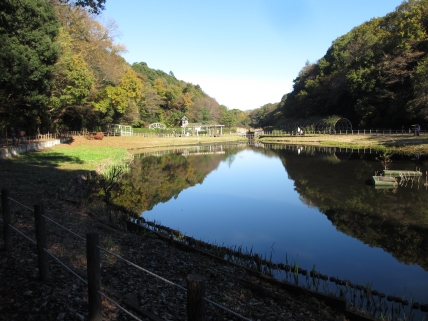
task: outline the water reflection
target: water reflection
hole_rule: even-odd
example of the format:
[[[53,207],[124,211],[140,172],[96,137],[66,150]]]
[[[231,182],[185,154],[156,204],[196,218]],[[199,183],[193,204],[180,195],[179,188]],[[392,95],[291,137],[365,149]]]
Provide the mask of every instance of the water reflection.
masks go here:
[[[321,147],[266,145],[256,145],[195,147],[136,157],[134,167],[115,197],[115,202],[142,213],[146,219],[158,221],[185,234],[214,244],[240,247],[245,251],[251,251],[279,263],[296,263],[310,271],[315,264],[317,272],[349,280],[359,284],[371,283],[372,288],[391,294],[411,296],[420,302],[428,302],[428,298],[425,290],[428,286],[428,225],[426,176],[410,185],[389,189],[377,189],[370,183],[371,175],[383,169],[373,151]],[[412,160],[403,156],[394,156],[391,169],[413,170],[418,166],[424,174],[427,169],[423,158]]]

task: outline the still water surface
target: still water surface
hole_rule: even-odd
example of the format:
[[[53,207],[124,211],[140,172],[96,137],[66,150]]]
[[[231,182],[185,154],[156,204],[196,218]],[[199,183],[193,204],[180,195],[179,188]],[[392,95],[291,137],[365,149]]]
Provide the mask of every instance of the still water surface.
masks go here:
[[[252,251],[272,259],[273,263],[298,263],[299,267],[310,270],[315,266],[316,271],[361,285],[371,284],[371,288],[383,292],[387,295],[395,295],[423,303],[428,303],[428,240],[428,190],[424,184],[426,180],[427,161],[421,158],[395,157],[391,168],[413,170],[418,166],[424,174],[423,179],[408,182],[394,189],[377,189],[368,182],[374,173],[383,169],[374,153],[335,149],[291,146],[281,150],[274,150],[262,145],[241,147],[218,154],[203,153],[199,150],[177,151],[171,155],[154,158],[146,157],[137,160],[136,165],[148,171],[168,172],[166,179],[173,181],[180,175],[188,177],[189,183],[169,197],[164,194],[147,209],[143,209],[142,215],[146,220],[159,222],[163,225],[179,230],[184,234],[210,243],[229,247],[240,246],[246,252]],[[150,181],[150,174],[145,173],[145,182]],[[173,170],[181,169],[180,174],[172,174]]]

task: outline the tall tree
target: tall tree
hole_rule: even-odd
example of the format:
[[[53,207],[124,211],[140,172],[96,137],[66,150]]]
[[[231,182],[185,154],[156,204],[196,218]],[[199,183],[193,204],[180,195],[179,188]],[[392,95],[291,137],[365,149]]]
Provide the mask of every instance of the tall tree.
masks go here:
[[[60,44],[61,48],[61,55],[55,66],[54,75],[54,80],[52,92],[49,103],[50,111],[53,121],[55,122],[61,119],[65,113],[79,113],[79,109],[85,104],[95,80],[92,73],[81,54],[73,54],[71,47],[72,38],[61,28],[57,40]]]
[[[0,104],[0,111],[3,117],[8,116],[10,120],[15,122],[19,121],[25,125],[32,120],[40,120],[46,112],[46,108],[51,86],[51,77],[54,65],[58,57],[58,49],[53,40],[58,31],[59,25],[56,15],[51,5],[44,0],[2,0],[0,4]]]
[[[234,110],[230,110],[226,107],[222,105],[221,106],[223,110],[222,123],[229,129],[235,125],[236,121],[236,117],[235,112]]]

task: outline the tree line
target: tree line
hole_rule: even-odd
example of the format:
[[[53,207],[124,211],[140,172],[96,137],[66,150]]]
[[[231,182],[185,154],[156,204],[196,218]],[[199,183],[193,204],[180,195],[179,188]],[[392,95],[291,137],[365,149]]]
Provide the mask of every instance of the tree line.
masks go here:
[[[221,123],[228,127],[249,125],[250,119],[247,113],[221,105],[213,98],[203,91],[201,87],[176,78],[172,72],[167,73],[149,68],[145,62],[140,62],[130,65],[121,56],[126,50],[125,46],[116,42],[115,38],[118,33],[118,26],[113,20],[101,24],[98,14],[104,9],[105,0],[5,0],[0,3],[0,125],[3,129],[3,134],[8,127],[19,127],[33,133],[53,131],[63,128],[74,130],[103,130],[110,124],[124,124],[136,127],[145,127],[154,122],[163,122],[169,127],[179,126],[181,118],[185,115],[192,123]]]
[[[349,119],[355,128],[407,128],[417,123],[427,126],[428,114],[428,0],[407,0],[386,16],[372,19],[354,28],[349,32],[333,41],[325,55],[316,62],[312,63],[308,61],[294,80],[292,91],[284,95],[279,103],[272,108],[265,106],[253,112],[257,115],[257,124],[274,126],[284,124],[293,120],[338,115]]]

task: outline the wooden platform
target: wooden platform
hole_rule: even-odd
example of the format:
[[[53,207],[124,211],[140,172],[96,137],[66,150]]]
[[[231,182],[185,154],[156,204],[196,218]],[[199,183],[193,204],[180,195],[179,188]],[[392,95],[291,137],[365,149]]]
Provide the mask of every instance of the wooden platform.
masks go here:
[[[422,172],[418,171],[404,170],[383,170],[384,176],[397,177],[404,176],[408,177],[409,176],[421,176],[423,175]]]
[[[372,179],[375,186],[398,186],[398,182],[396,178],[395,177],[385,176],[372,176]]]

